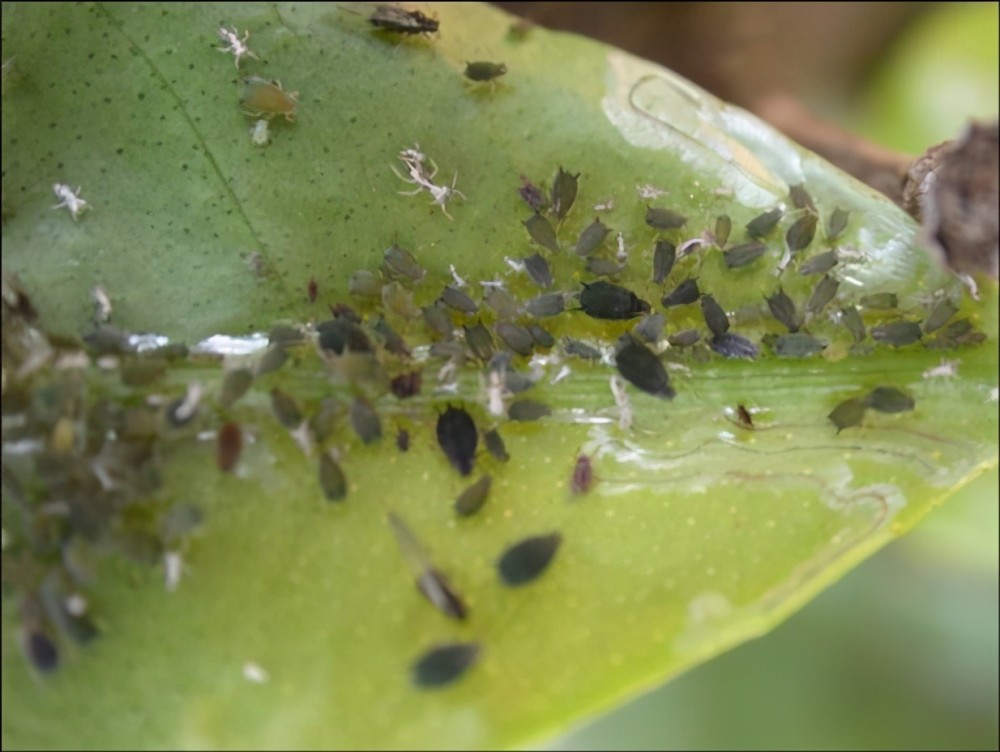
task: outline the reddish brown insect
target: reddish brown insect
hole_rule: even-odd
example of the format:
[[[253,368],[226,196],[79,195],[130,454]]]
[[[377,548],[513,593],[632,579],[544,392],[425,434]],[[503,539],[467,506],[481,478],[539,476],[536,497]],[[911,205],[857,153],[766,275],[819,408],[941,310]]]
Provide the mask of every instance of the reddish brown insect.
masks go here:
[[[581,453],[578,456],[572,473],[570,486],[571,492],[575,495],[581,495],[587,492],[593,484],[593,470],[590,458],[586,455]]]
[[[314,278],[310,278],[307,289],[308,289],[308,295],[310,303],[315,303],[318,295],[318,284]]]
[[[241,453],[242,445],[242,433],[239,425],[234,422],[227,422],[218,430],[216,452],[217,464],[222,472],[232,472]]]

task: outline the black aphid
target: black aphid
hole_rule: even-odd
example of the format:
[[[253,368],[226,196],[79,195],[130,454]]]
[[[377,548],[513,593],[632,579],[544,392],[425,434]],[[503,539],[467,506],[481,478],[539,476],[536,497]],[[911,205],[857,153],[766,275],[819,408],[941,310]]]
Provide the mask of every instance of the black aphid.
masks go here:
[[[676,261],[676,248],[674,244],[664,240],[660,240],[656,243],[653,258],[653,281],[658,284],[662,283],[669,275]]]
[[[762,238],[772,231],[778,223],[783,215],[781,208],[776,208],[766,212],[762,213],[752,220],[746,225],[746,230],[751,237],[758,238]]]
[[[540,213],[547,205],[547,200],[542,190],[523,175],[520,178],[522,182],[522,186],[517,190],[522,199],[535,211]]]
[[[786,243],[789,250],[794,253],[807,248],[814,238],[817,226],[817,216],[811,212],[807,212],[790,226],[786,233]]]
[[[475,643],[454,643],[433,648],[424,653],[414,664],[411,670],[413,683],[422,688],[440,688],[457,680],[474,665],[479,655],[480,647]]]
[[[440,299],[447,305],[452,308],[466,314],[475,314],[478,309],[478,305],[467,295],[456,287],[450,286],[446,286],[442,292]]]
[[[850,216],[850,212],[841,208],[837,207],[830,216],[827,223],[827,238],[832,241],[838,237],[846,229]]]
[[[838,435],[845,428],[853,427],[859,425],[863,419],[865,411],[865,405],[863,400],[859,398],[852,398],[842,402],[835,407],[827,417],[836,426]]]
[[[529,399],[523,399],[512,403],[508,409],[508,416],[511,420],[523,422],[529,422],[534,421],[546,416],[551,415],[551,408],[547,405],[538,401]]]
[[[808,209],[813,212],[817,211],[815,205],[810,195],[806,190],[803,184],[790,185],[789,197],[795,207],[801,209]]]
[[[270,393],[272,410],[279,423],[288,429],[293,430],[299,427],[303,420],[303,416],[295,399],[288,394],[277,388],[272,388]]]
[[[220,427],[217,434],[216,451],[216,459],[219,469],[225,472],[232,472],[241,453],[242,447],[242,432],[238,424],[230,421]]]
[[[582,358],[586,360],[600,360],[601,356],[601,352],[597,349],[581,341],[570,338],[565,338],[563,348],[566,354]]]
[[[595,218],[595,220],[582,231],[575,248],[575,252],[582,257],[588,256],[598,249],[603,243],[609,232],[609,228],[602,223],[599,218]]]
[[[866,407],[885,413],[897,413],[910,411],[914,409],[915,403],[914,399],[909,395],[895,387],[882,386],[874,389],[865,397],[864,402]]]
[[[546,330],[538,324],[532,324],[527,327],[529,332],[537,345],[546,349],[553,347],[556,343],[554,337]]]
[[[422,383],[422,379],[420,370],[413,370],[415,371],[400,374],[392,378],[390,382],[390,389],[393,395],[400,399],[407,399],[420,393]]]
[[[922,335],[921,327],[915,322],[901,321],[872,327],[871,332],[873,339],[884,344],[896,347],[906,346],[919,341]]]
[[[700,297],[700,292],[696,279],[690,278],[681,283],[671,292],[662,298],[661,305],[666,308],[693,303]]]
[[[503,583],[514,588],[532,582],[547,569],[561,544],[562,536],[557,532],[546,535],[529,537],[507,548],[497,563],[498,571]]]
[[[491,478],[490,474],[484,474],[481,478],[461,492],[454,504],[456,514],[463,517],[474,515],[482,508],[489,494],[491,483]]]
[[[601,319],[617,320],[633,318],[649,312],[649,305],[640,299],[632,292],[626,288],[603,281],[599,281],[589,284],[583,282],[583,290],[580,295],[580,302],[582,310],[591,317]]]
[[[463,476],[470,474],[474,463],[475,453],[478,441],[478,433],[474,422],[470,415],[463,409],[450,406],[438,418],[436,430],[439,445],[453,467]]]
[[[620,274],[625,268],[624,264],[619,264],[617,261],[601,257],[592,256],[587,259],[586,267],[588,272],[596,276],[614,277]]]
[[[509,461],[509,456],[506,450],[504,442],[497,429],[492,429],[484,434],[484,442],[487,449],[492,456],[499,461],[504,462]]]
[[[407,250],[400,247],[394,243],[393,245],[384,251],[382,269],[389,279],[405,278],[415,282],[420,280],[426,275],[426,270],[421,267],[414,256]]]
[[[839,287],[839,281],[829,275],[825,275],[816,285],[804,308],[807,313],[818,315],[834,297]]]
[[[553,282],[552,272],[547,261],[540,254],[536,253],[523,259],[525,269],[530,277],[539,287],[546,288],[550,287]]]
[[[665,324],[665,317],[659,313],[654,313],[644,317],[632,330],[640,338],[648,342],[656,342],[662,334]]]
[[[526,309],[528,313],[537,318],[549,317],[562,313],[564,309],[564,298],[562,293],[557,292],[544,294],[533,299],[526,304]]]
[[[692,346],[698,342],[702,335],[697,330],[691,329],[679,332],[669,336],[668,341],[671,346],[684,348]]]
[[[866,329],[863,321],[856,307],[851,306],[840,309],[840,321],[848,330],[856,342],[860,342],[864,340],[866,336]]]
[[[805,276],[827,272],[831,269],[838,263],[837,252],[832,250],[818,254],[803,262],[799,268],[799,273]]]
[[[679,213],[669,209],[657,207],[647,207],[645,218],[646,224],[654,228],[664,230],[682,228],[687,221],[687,218]]]
[[[750,242],[735,246],[723,252],[724,260],[727,267],[731,269],[743,267],[748,265],[762,256],[766,252],[767,248],[763,243],[755,242]]]
[[[752,417],[747,408],[742,404],[737,404],[737,412],[739,424],[744,427],[750,429],[754,428]]]
[[[318,474],[320,485],[325,497],[329,501],[341,501],[347,496],[347,488],[346,479],[342,469],[336,460],[325,451],[320,453],[319,460]]]
[[[495,348],[493,339],[491,334],[487,327],[478,321],[474,326],[464,326],[466,342],[476,357],[483,361],[488,361],[493,355]]]
[[[560,221],[566,216],[575,201],[577,193],[579,173],[574,174],[564,171],[561,165],[554,180],[551,195],[553,213]]]
[[[592,464],[590,458],[586,455],[582,453],[577,456],[571,476],[570,481],[570,490],[572,494],[577,495],[585,494],[590,489],[594,478]]]
[[[938,303],[931,311],[927,318],[923,323],[923,331],[925,334],[933,332],[942,327],[957,313],[958,309],[950,299],[946,298]]]
[[[862,307],[873,310],[891,310],[898,307],[898,299],[895,293],[883,292],[862,296],[859,302]]]
[[[381,277],[377,274],[368,270],[357,270],[348,278],[348,292],[353,295],[360,297],[376,298],[381,296],[382,285],[383,283]]]
[[[333,352],[339,355],[346,350],[353,352],[371,352],[373,348],[367,335],[360,326],[345,318],[337,318],[319,323],[316,328],[319,335],[318,339],[319,345],[322,349]]]
[[[756,357],[758,353],[758,348],[751,341],[740,335],[728,332],[721,335],[717,335],[710,340],[710,346],[712,350],[721,355],[728,358],[741,358],[752,359]]]
[[[547,219],[540,214],[536,212],[532,217],[522,223],[527,230],[530,236],[536,243],[545,248],[554,252],[559,252],[559,247],[555,232],[552,226]]]
[[[407,452],[410,447],[410,434],[405,428],[399,428],[397,432],[396,439],[397,448],[402,452]]]
[[[808,334],[800,332],[781,335],[775,338],[773,346],[776,355],[784,357],[805,357],[818,353],[826,347],[826,343]]]
[[[424,320],[431,329],[442,335],[449,336],[452,334],[454,326],[449,313],[442,304],[436,302],[433,305],[425,306],[421,309]]]
[[[467,616],[468,610],[463,600],[450,584],[445,576],[434,567],[431,560],[410,528],[397,514],[389,512],[389,522],[403,558],[414,577],[418,590],[442,613],[449,617],[462,620]]]
[[[469,80],[480,82],[491,81],[507,73],[507,66],[503,63],[496,63],[484,61],[477,61],[475,62],[467,62],[464,74]]]
[[[727,243],[731,233],[732,223],[731,218],[727,215],[723,214],[718,216],[716,219],[714,237],[715,235],[715,243],[718,248],[723,248]]]
[[[43,673],[50,673],[58,669],[59,659],[58,646],[45,634],[39,630],[30,630],[25,637],[25,649],[29,659],[34,668]]]
[[[670,385],[668,375],[662,363],[656,355],[643,344],[630,340],[616,353],[616,366],[623,377],[632,384],[643,391],[660,398],[672,399],[676,393]]]
[[[801,324],[796,309],[795,305],[791,298],[779,287],[777,291],[765,299],[774,318],[782,324],[792,333],[797,332]]]
[[[349,412],[349,417],[352,427],[363,443],[367,444],[380,438],[382,434],[381,422],[377,413],[371,403],[361,396],[356,396],[352,402]]]
[[[711,295],[704,295],[701,299],[701,307],[703,316],[710,331],[717,337],[723,335],[729,330],[730,324],[726,312]]]
[[[255,365],[254,372],[255,377],[259,377],[278,370],[289,359],[285,344],[275,344],[269,346],[260,357]]]
[[[379,4],[369,18],[369,22],[378,28],[388,31],[404,34],[428,34],[438,31],[439,21],[429,17],[417,10],[408,10],[398,6]]]
[[[516,317],[519,312],[517,301],[505,290],[495,287],[487,292],[485,296],[485,302],[496,312],[499,319],[510,319]]]
[[[509,322],[500,321],[495,326],[495,330],[500,339],[512,350],[518,354],[524,356],[529,356],[532,351],[534,343],[534,339],[529,331],[523,326]]]

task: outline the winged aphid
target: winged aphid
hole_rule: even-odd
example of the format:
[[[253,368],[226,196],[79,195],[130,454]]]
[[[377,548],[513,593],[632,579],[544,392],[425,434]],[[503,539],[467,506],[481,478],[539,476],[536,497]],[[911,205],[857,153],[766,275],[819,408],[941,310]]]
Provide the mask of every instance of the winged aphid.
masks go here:
[[[780,208],[775,208],[757,216],[746,225],[746,229],[749,235],[754,238],[761,238],[765,236],[773,230],[783,216],[783,210]]]
[[[241,453],[242,447],[242,432],[238,424],[231,421],[223,424],[217,432],[216,449],[216,462],[221,471],[229,473],[233,471]]]
[[[558,241],[556,237],[555,231],[549,221],[539,213],[536,212],[532,217],[522,223],[528,231],[530,237],[540,246],[554,252],[558,252],[559,248]]]
[[[783,325],[792,333],[796,333],[801,325],[796,309],[795,305],[791,298],[779,287],[777,291],[765,299],[771,313],[777,321]]]
[[[637,388],[656,397],[667,399],[671,399],[676,395],[669,382],[669,377],[662,363],[656,355],[644,345],[631,339],[616,353],[616,366],[623,377]]]
[[[349,412],[349,419],[353,429],[363,443],[368,444],[380,438],[382,434],[380,418],[374,408],[368,400],[359,395],[353,399]]]
[[[912,396],[895,387],[887,386],[874,387],[864,399],[864,406],[884,413],[897,413],[911,411],[915,408],[915,402]]]
[[[475,482],[463,490],[455,500],[454,509],[458,516],[465,517],[474,515],[481,509],[488,497],[491,486],[491,478],[490,474],[484,474]]]
[[[610,231],[608,227],[598,218],[594,218],[596,219],[582,231],[575,247],[576,254],[582,257],[588,256],[600,248]]]
[[[839,281],[828,275],[824,275],[824,277],[817,283],[804,307],[805,312],[818,315],[835,296],[839,287]]]
[[[574,203],[577,194],[579,173],[573,174],[566,171],[560,166],[554,180],[551,194],[552,212],[560,221],[566,216]]]
[[[344,500],[347,494],[347,487],[346,478],[340,465],[327,451],[320,453],[318,464],[318,475],[320,486],[326,499],[332,502],[338,502]]]
[[[495,325],[495,330],[500,339],[512,350],[518,354],[524,356],[529,356],[533,350],[534,340],[529,330],[520,325],[509,322],[501,321]]]
[[[738,245],[723,251],[724,262],[729,269],[741,268],[750,264],[760,258],[767,251],[767,247],[763,243],[757,242],[750,242]]]
[[[653,228],[663,230],[678,229],[684,226],[687,221],[687,217],[675,211],[660,207],[653,207],[651,206],[646,209],[645,218],[646,224]]]
[[[511,403],[508,409],[508,416],[511,420],[521,422],[531,422],[552,414],[551,408],[547,405],[541,402],[530,399],[522,399]]]
[[[810,212],[806,212],[788,228],[785,238],[787,247],[790,252],[795,253],[803,250],[809,246],[815,235],[818,220],[816,214]]]
[[[600,280],[589,284],[583,282],[583,290],[580,295],[580,302],[582,310],[591,317],[600,319],[617,320],[633,318],[649,312],[649,304],[640,299],[631,291],[623,287]]]
[[[529,276],[535,284],[544,289],[550,287],[553,281],[552,273],[548,263],[542,255],[536,253],[523,259],[525,269]]]
[[[676,261],[676,246],[668,241],[664,240],[658,240],[655,246],[653,258],[653,281],[658,284],[662,283],[669,275]]]
[[[865,403],[863,399],[859,398],[852,398],[839,403],[830,413],[827,418],[835,425],[838,434],[846,428],[857,426],[861,423],[864,417],[865,409]]]
[[[478,441],[478,435],[475,423],[469,413],[462,408],[457,408],[449,405],[444,412],[440,414],[437,421],[436,432],[439,445],[452,466],[463,476],[470,474],[474,465],[475,453]]]
[[[700,292],[696,279],[690,278],[680,283],[674,290],[662,298],[661,305],[665,308],[693,303],[700,298]]]
[[[872,338],[881,343],[895,347],[906,346],[918,342],[923,334],[918,323],[909,321],[898,321],[872,327],[871,332]]]
[[[562,543],[562,536],[557,531],[550,534],[528,537],[507,548],[501,556],[497,563],[498,572],[503,583],[511,587],[518,587],[531,583],[547,570]]]
[[[711,295],[704,295],[701,299],[701,306],[704,319],[710,331],[717,337],[723,335],[729,330],[730,324],[728,317],[724,310]]]
[[[816,255],[803,262],[799,268],[799,274],[805,276],[822,273],[825,273],[834,267],[838,262],[837,251],[831,250]]]
[[[478,310],[478,305],[467,295],[456,287],[450,286],[446,286],[442,292],[440,299],[447,305],[456,310],[469,315],[475,314]]]
[[[430,689],[444,687],[456,681],[470,669],[478,659],[480,648],[477,643],[455,643],[435,647],[423,653],[413,665],[411,671],[413,683],[419,687]]]

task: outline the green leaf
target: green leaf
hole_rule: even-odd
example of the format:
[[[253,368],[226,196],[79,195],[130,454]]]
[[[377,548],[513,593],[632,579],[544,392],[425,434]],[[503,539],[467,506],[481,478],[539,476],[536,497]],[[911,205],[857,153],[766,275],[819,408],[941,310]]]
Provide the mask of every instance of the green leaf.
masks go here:
[[[457,393],[433,394],[439,363],[423,365],[424,391],[404,401],[386,394],[380,378],[403,362],[386,356],[353,386],[310,343],[286,346],[289,357],[228,408],[215,401],[224,370],[209,358],[182,359],[152,385],[123,385],[115,370],[85,370],[85,396],[138,410],[155,393],[177,398],[192,380],[204,385],[206,404],[188,427],[153,431],[161,489],[118,518],[85,567],[97,577],[86,593],[101,636],[80,648],[59,633],[61,668],[37,682],[17,652],[18,629],[31,627],[35,563],[56,567],[50,552],[40,557],[18,522],[41,519],[45,477],[9,450],[5,390],[4,576],[30,583],[4,592],[4,744],[9,746],[390,747],[491,747],[529,744],[772,627],[866,556],[914,525],[930,508],[997,461],[997,288],[985,283],[979,303],[915,245],[916,225],[893,205],[747,115],[654,65],[586,40],[533,28],[522,41],[507,34],[512,19],[485,5],[439,6],[440,37],[399,37],[370,27],[361,8],[326,5],[85,5],[5,4],[4,193],[13,215],[4,226],[5,273],[16,272],[41,311],[40,328],[74,334],[88,327],[90,288],[100,283],[112,299],[116,324],[185,341],[265,330],[277,320],[323,321],[327,304],[351,300],[371,326],[381,312],[412,349],[434,338],[425,324],[392,311],[434,304],[457,271],[478,303],[482,282],[500,278],[521,304],[538,294],[532,281],[503,262],[536,252],[525,230],[520,175],[547,186],[560,168],[580,176],[574,204],[552,227],[567,250],[599,213],[629,261],[616,283],[653,302],[690,276],[725,309],[734,331],[755,341],[785,329],[769,315],[765,298],[781,287],[801,311],[816,283],[793,266],[832,248],[822,231],[835,208],[852,214],[837,243],[835,311],[879,292],[896,294],[899,317],[920,321],[943,296],[989,341],[937,352],[933,337],[900,349],[855,340],[839,322],[817,315],[802,325],[829,345],[813,359],[724,360],[704,345],[667,350],[672,402],[630,388],[632,426],[608,386],[613,367],[560,356],[530,392],[553,413],[527,423],[492,418],[477,366],[459,367]],[[654,247],[662,236],[680,249],[726,213],[740,230],[804,182],[818,209],[817,231],[789,261],[779,239],[752,265],[730,270],[721,251],[704,243],[679,258],[661,286],[651,282]],[[470,482],[453,470],[435,440],[437,413],[464,404],[483,432],[498,422],[510,461],[478,454],[476,471],[492,475],[489,502],[473,517],[457,519],[452,502]],[[163,593],[162,572],[120,556],[146,516],[178,503],[197,505],[206,518],[199,534],[174,542],[187,567],[175,592]],[[243,75],[277,78],[300,95],[296,122],[273,121],[269,145],[253,144],[238,103]],[[388,523],[397,513],[470,611],[466,620],[449,619],[426,601]],[[5,389],[28,395],[27,427],[57,446],[60,372],[44,368],[29,377],[5,369]],[[393,243],[409,251],[427,276],[393,282],[394,306],[346,294],[352,272],[377,270]],[[444,212],[393,174],[399,151],[417,146],[440,167],[436,184],[461,190]],[[514,589],[504,584],[497,563],[518,542],[558,534],[561,543],[537,578]],[[826,418],[836,405],[880,387],[898,388],[914,398],[914,410],[895,415],[872,411],[839,433]],[[328,438],[307,450],[270,414],[272,388],[332,422]],[[569,310],[543,322],[551,334],[609,347],[636,322],[596,320]],[[216,468],[213,442],[197,439],[231,419],[243,426],[246,447],[231,475]],[[366,392],[381,417],[384,436],[364,445],[347,424],[353,387]],[[463,644],[445,687],[416,687],[428,650]],[[219,23],[252,31],[248,43],[261,59],[240,63],[214,49]],[[548,257],[557,291],[580,292],[584,261],[565,249]],[[644,221],[653,188],[688,222],[661,235]],[[509,71],[494,87],[469,84],[461,73],[486,50]],[[78,218],[52,210],[52,183],[80,186],[92,209]],[[667,332],[705,328],[698,304],[669,309]],[[318,451],[336,450],[337,501],[323,494]],[[586,494],[570,493],[579,452],[591,457],[595,482]],[[8,505],[8,471],[26,490],[26,511]],[[943,356],[960,360],[955,377],[924,376]],[[447,313],[468,327],[497,317],[483,304],[475,316]],[[755,411],[753,431],[737,424],[739,403]],[[406,427],[411,449],[399,453],[390,436]],[[884,311],[865,312],[868,327],[891,322]],[[801,216],[791,211],[779,221],[781,239]]]

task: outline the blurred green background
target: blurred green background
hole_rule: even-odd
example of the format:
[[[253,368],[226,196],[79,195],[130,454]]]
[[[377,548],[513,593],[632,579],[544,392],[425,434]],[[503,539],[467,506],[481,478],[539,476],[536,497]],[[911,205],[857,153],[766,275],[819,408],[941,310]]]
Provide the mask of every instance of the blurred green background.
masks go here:
[[[727,653],[560,739],[553,749],[775,748],[998,749],[998,609],[998,472],[994,469],[930,515],[914,532],[875,555],[770,634]],[[931,145],[955,136],[969,117],[995,118],[998,111],[998,4],[877,3],[743,4],[604,4],[566,9],[552,3],[507,3],[504,7],[548,26],[586,33],[663,62],[723,97],[752,109],[757,97],[776,89],[790,93],[817,113],[888,148],[918,154]]]

